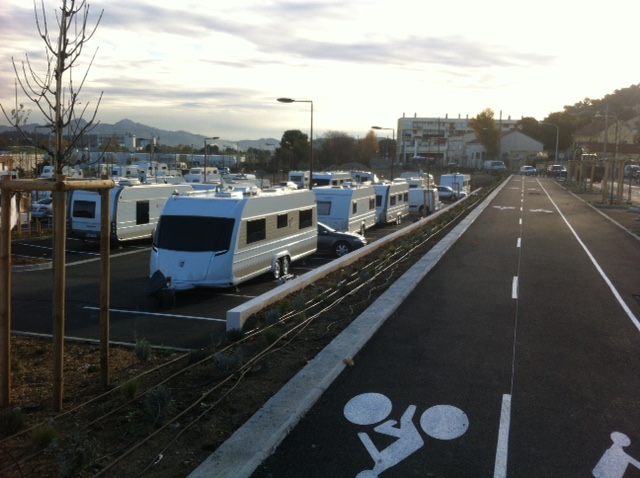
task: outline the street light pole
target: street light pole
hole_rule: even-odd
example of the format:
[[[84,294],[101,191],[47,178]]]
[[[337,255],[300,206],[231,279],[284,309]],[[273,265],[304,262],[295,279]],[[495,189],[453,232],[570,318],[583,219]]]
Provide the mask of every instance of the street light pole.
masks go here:
[[[373,126],[370,128],[377,130],[392,130],[393,144],[394,147],[392,156],[391,161],[391,172],[390,170],[391,177],[391,181],[393,181],[394,177],[394,164],[396,160],[396,155],[395,134],[395,129],[393,128],[387,127]]]
[[[299,100],[288,98],[278,98],[277,101],[283,103],[290,103],[299,102],[310,103],[310,114],[311,118],[310,123],[310,151],[309,184],[310,191],[313,187],[313,100]]]
[[[203,183],[206,183],[207,179],[207,140],[216,140],[220,138],[216,136],[217,137],[205,137],[204,140],[204,172]]]
[[[554,158],[557,163],[558,159],[558,155],[559,137],[559,126],[555,124],[551,123],[549,123],[541,122],[540,124],[548,125],[553,126],[556,128],[556,135],[555,152],[555,156]],[[560,163],[561,165],[561,160]]]

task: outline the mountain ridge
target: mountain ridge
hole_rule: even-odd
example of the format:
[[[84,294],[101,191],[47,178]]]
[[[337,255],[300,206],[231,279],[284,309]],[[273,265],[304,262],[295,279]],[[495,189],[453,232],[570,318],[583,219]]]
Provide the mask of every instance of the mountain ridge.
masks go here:
[[[157,138],[157,143],[164,146],[173,147],[180,145],[193,146],[198,149],[204,146],[205,135],[191,133],[185,130],[170,131],[135,122],[129,119],[123,119],[113,124],[99,123],[87,134],[109,136],[114,134],[119,135],[131,135],[139,139],[146,139]],[[215,141],[222,148],[230,147],[235,148],[236,144],[241,151],[249,148],[266,149],[279,145],[279,140],[274,138],[246,139],[238,141],[232,141],[221,138]],[[45,134],[43,125],[32,123],[23,126],[23,131],[33,134],[37,127],[41,135]],[[16,130],[13,126],[0,125],[0,133]]]

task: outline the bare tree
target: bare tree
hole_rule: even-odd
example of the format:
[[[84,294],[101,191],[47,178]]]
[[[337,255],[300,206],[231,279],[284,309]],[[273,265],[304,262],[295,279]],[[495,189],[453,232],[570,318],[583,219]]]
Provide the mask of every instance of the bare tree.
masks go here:
[[[69,165],[73,151],[81,141],[83,135],[99,124],[94,123],[102,96],[102,91],[88,121],[85,117],[91,103],[87,102],[80,106],[79,97],[96,54],[97,49],[85,71],[79,77],[79,81],[75,81],[74,68],[77,66],[85,45],[93,36],[101,20],[103,10],[93,28],[89,28],[89,4],[84,0],[62,0],[62,5],[56,13],[57,30],[52,30],[45,9],[44,0],[40,0],[40,5],[34,0],[34,13],[38,33],[45,45],[46,68],[44,74],[38,73],[27,53],[24,61],[18,62],[12,58],[16,78],[22,90],[31,102],[35,103],[45,119],[45,125],[51,128],[55,141],[43,148],[53,160],[53,164],[57,174],[62,174],[63,167]],[[3,112],[10,124],[18,129],[24,138],[32,144],[33,140],[24,133],[24,122],[13,110],[9,115],[0,103]],[[51,36],[57,32],[59,36]]]

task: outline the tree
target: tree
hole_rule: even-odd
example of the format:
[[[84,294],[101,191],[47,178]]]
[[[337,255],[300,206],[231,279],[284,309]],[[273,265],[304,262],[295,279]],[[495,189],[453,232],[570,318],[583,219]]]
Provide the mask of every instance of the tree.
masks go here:
[[[81,108],[79,98],[97,50],[79,81],[74,81],[74,69],[78,64],[85,45],[94,34],[102,17],[102,11],[93,29],[88,29],[89,6],[85,1],[63,0],[60,12],[56,13],[57,27],[57,38],[51,36],[53,32],[49,27],[49,22],[45,11],[44,0],[40,2],[40,13],[34,0],[34,12],[38,33],[45,45],[47,65],[44,74],[38,73],[26,53],[25,60],[18,64],[13,57],[12,62],[16,78],[23,92],[37,107],[44,116],[46,125],[50,127],[55,140],[44,148],[53,160],[56,173],[62,175],[63,167],[71,164],[73,151],[81,142],[83,135],[99,124],[94,122],[102,97],[101,93],[89,121],[81,121],[89,108],[90,102],[85,102]],[[13,111],[10,116],[1,104],[0,107],[8,121],[19,130],[23,137],[33,144],[32,140],[24,133],[22,119],[18,113]]]
[[[291,170],[303,169],[304,165],[308,165],[310,161],[310,148],[308,136],[299,130],[289,130],[285,131],[280,142],[280,147],[275,149],[274,168],[278,165],[290,171]]]
[[[499,144],[501,133],[498,128],[494,119],[494,112],[488,107],[469,122],[478,140],[484,147],[489,158],[495,158],[498,156]]]
[[[374,130],[369,130],[366,136],[358,142],[358,158],[359,162],[364,164],[370,167],[371,161],[372,159],[377,158],[380,149],[378,141],[376,134]],[[395,153],[395,144],[393,150]]]
[[[355,161],[357,157],[357,150],[355,138],[344,132],[338,131],[327,131],[319,141],[318,152],[316,156],[317,164],[326,168],[332,166],[337,166]]]

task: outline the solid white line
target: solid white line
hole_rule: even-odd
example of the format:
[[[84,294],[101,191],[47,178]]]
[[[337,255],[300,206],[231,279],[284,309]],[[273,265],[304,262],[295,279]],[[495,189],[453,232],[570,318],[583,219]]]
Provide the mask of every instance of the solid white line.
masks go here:
[[[518,276],[514,276],[513,278],[512,285],[512,299],[517,299],[518,297]]]
[[[166,317],[177,318],[181,318],[201,320],[207,321],[222,322],[226,322],[226,319],[221,319],[201,317],[195,316],[179,315],[158,313],[145,312],[130,310],[109,309],[110,312],[117,313],[121,313],[139,315],[146,315]],[[95,310],[100,310],[100,308],[96,307],[85,306],[84,309]]]
[[[510,426],[511,402],[511,395],[504,393],[502,401],[499,432],[496,453],[494,472],[494,478],[506,478],[507,474],[508,442]]]
[[[562,213],[559,208],[550,196],[546,189],[543,189],[554,206],[564,221],[595,267],[610,289],[612,293],[634,325],[640,332],[640,322],[624,301],[619,293],[604,272],[586,246],[572,227],[566,218]]]

